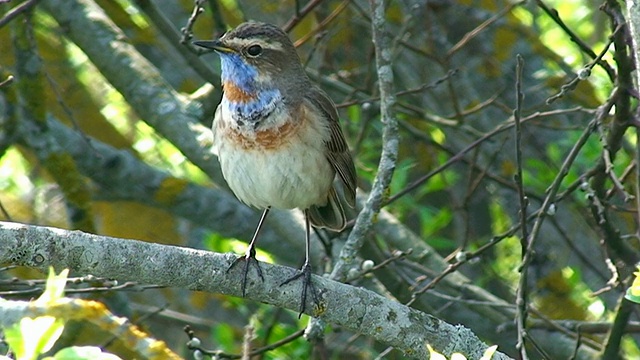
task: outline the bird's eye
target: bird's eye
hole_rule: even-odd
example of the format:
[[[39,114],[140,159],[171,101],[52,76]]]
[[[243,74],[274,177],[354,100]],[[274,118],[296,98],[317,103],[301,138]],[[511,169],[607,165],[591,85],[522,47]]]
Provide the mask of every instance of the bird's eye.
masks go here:
[[[259,45],[253,45],[247,48],[247,54],[250,56],[255,57],[261,54],[263,50],[261,46]]]

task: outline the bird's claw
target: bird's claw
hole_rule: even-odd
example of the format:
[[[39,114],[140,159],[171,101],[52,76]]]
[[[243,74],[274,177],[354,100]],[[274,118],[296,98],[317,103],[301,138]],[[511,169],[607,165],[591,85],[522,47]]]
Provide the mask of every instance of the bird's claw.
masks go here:
[[[314,285],[311,278],[312,270],[310,264],[306,263],[297,273],[280,284],[282,286],[292,282],[299,278],[303,278],[303,287],[301,295],[301,303],[299,317],[299,319],[306,309],[306,301],[308,289],[309,289],[313,298],[314,304],[319,305],[320,303],[318,294]]]
[[[241,285],[242,297],[245,297],[246,293],[246,289],[247,279],[250,263],[254,262],[258,274],[261,280],[264,282],[264,279],[261,267],[259,261],[255,257],[255,251],[247,251],[247,255],[237,257],[226,270],[227,274],[238,262],[244,261],[245,263],[243,270],[243,280]]]

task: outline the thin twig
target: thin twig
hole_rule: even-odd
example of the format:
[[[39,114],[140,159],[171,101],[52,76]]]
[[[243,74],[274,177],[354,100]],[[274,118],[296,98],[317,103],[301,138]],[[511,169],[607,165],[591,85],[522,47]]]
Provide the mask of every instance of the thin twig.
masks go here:
[[[521,252],[523,260],[527,251],[533,251],[528,246],[527,210],[528,201],[524,191],[522,164],[522,145],[521,141],[522,137],[521,119],[522,103],[524,96],[522,89],[524,59],[518,54],[516,57],[516,106],[513,112],[515,127],[515,144],[516,172],[515,179],[519,200],[519,213],[521,233]],[[528,359],[526,344],[527,296],[527,282],[528,266],[523,264],[516,293],[516,309],[517,341],[516,346],[522,359]]]
[[[331,274],[330,278],[334,280],[343,281],[347,279],[349,270],[354,264],[358,250],[360,249],[369,230],[373,224],[374,218],[379,212],[386,196],[396,164],[399,144],[398,126],[394,108],[396,100],[393,88],[392,55],[390,47],[391,43],[390,35],[385,31],[385,13],[384,0],[371,0],[371,11],[373,16],[372,25],[373,40],[376,57],[376,66],[379,82],[381,120],[384,126],[382,137],[382,150],[377,174],[374,180],[371,192],[363,207],[355,221],[355,224],[341,251]],[[324,322],[319,319],[311,319],[305,332],[308,340],[321,333],[320,329],[324,327]]]
[[[194,54],[201,54],[201,48],[194,46],[190,42],[192,35],[189,23],[182,30],[182,35],[178,32],[170,21],[160,10],[159,6],[152,1],[148,0],[136,0],[136,4],[140,7],[159,31],[173,47],[183,58],[190,68],[194,69],[201,77],[213,84],[218,83],[219,76],[213,73],[213,71],[208,67]],[[198,13],[198,2],[196,2],[193,13]],[[186,46],[188,51],[184,51]]]
[[[534,255],[533,249],[542,225],[549,208],[556,200],[556,195],[563,180],[568,173],[570,168],[580,151],[586,143],[587,140],[594,131],[597,125],[613,105],[613,100],[617,96],[612,96],[609,101],[600,107],[596,117],[589,124],[569,153],[557,175],[551,185],[547,190],[547,195],[544,200],[542,205],[538,211],[530,234],[528,238],[527,248],[524,254],[521,267],[521,281],[519,287],[523,286],[523,278],[526,278],[528,266],[532,260]]]
[[[0,28],[6,25],[12,20],[23,12],[29,11],[41,0],[29,0],[15,7],[6,13],[0,20]]]
[[[443,76],[430,83],[426,83],[419,86],[415,88],[399,91],[394,95],[397,97],[418,93],[426,90],[435,88],[442,83],[446,81],[451,77],[457,74],[458,70],[450,70]],[[337,108],[342,108],[358,104],[368,103],[377,101],[381,98],[379,96],[376,96],[363,99],[357,99],[346,101],[336,105]],[[485,105],[495,100],[495,96],[488,100],[481,103],[473,107],[473,111],[470,110],[467,114],[477,111],[478,107]]]
[[[405,258],[413,252],[411,248],[406,251],[402,251],[398,250],[394,251],[392,254],[379,264],[376,265],[359,273],[354,277],[349,279],[350,282],[358,279],[363,277],[368,274],[385,267],[390,264],[396,261],[401,260]]]
[[[596,114],[596,118],[591,121],[579,139],[570,152],[558,175],[548,190],[542,206],[528,216],[527,221],[535,219],[534,227],[529,236],[530,239],[535,236],[537,236],[541,223],[548,211],[550,205],[557,202],[562,198],[571,193],[568,189],[560,195],[556,196],[558,188],[563,178],[568,174],[569,166],[572,164],[580,150],[584,145],[590,134],[594,132],[595,124],[599,123],[608,112],[613,104],[611,99],[606,104],[600,107]],[[493,237],[491,241],[483,245],[473,252],[468,252],[465,259],[448,265],[441,273],[432,279],[428,284],[411,294],[411,299],[405,304],[409,307],[419,296],[432,288],[445,277],[454,272],[460,267],[468,261],[479,256],[487,250],[506,238],[513,237],[522,225],[518,223],[503,233]],[[426,175],[434,176],[437,170],[441,171],[443,166],[449,166],[456,157],[461,158],[461,153],[465,153],[470,150],[471,145],[439,168]],[[485,135],[489,137],[494,135],[493,132],[501,132],[515,125],[512,123],[507,123],[500,126],[493,131]],[[521,124],[539,116],[531,116],[521,119]],[[531,261],[531,254],[522,261]],[[593,172],[588,172],[587,177],[593,176]],[[475,141],[479,143],[484,137]],[[531,239],[528,246],[532,246]],[[414,287],[418,288],[418,284]]]
[[[179,43],[186,44],[192,39],[192,30],[196,20],[198,16],[204,12],[204,8],[203,5],[205,1],[203,0],[195,0],[195,4],[191,14],[187,22],[186,26],[181,29],[182,36]]]
[[[464,35],[462,39],[451,48],[447,53],[447,57],[451,56],[481,32],[499,19],[501,18],[511,11],[512,9],[525,3],[525,1],[521,1],[510,4],[500,11],[469,32]]]
[[[542,0],[535,0],[536,4],[569,36],[570,40],[576,44],[580,49],[590,57],[595,60],[594,62],[601,66],[607,73],[610,80],[614,81],[616,77],[615,71],[607,62],[602,60],[602,56],[596,56],[595,52],[583,41],[563,22],[558,13],[557,10],[549,8]]]
[[[634,311],[635,305],[633,302],[626,300],[624,294],[621,294],[618,300],[617,306],[614,312],[615,316],[612,323],[603,345],[603,349],[601,353],[602,359],[614,359],[619,358],[620,349],[622,340],[625,333],[625,329]]]
[[[311,31],[307,33],[296,41],[294,45],[296,48],[300,46],[310,39],[314,35],[326,28],[326,26],[334,20],[347,6],[350,2],[350,0],[343,0],[343,2],[338,5],[335,10],[331,13],[323,20]]]
[[[384,205],[387,205],[419,187],[425,182],[434,176],[460,160],[470,151],[482,143],[496,135],[512,128],[515,124],[511,119],[507,119],[507,121],[499,125],[493,130],[486,133],[463,149],[446,162],[410,184],[402,190],[390,197]],[[573,112],[583,109],[579,107],[577,108],[555,110],[547,112],[537,112],[521,119],[521,124],[534,120],[542,116],[550,116]]]
[[[312,0],[300,10],[298,2],[296,2],[297,7],[294,16],[281,28],[286,32],[288,32],[294,27],[310,12],[324,0]]]
[[[546,103],[549,104],[553,103],[557,99],[561,98],[569,92],[575,89],[580,81],[586,80],[590,75],[592,70],[596,64],[600,64],[603,57],[608,52],[609,48],[613,42],[614,36],[617,32],[621,30],[622,26],[618,26],[610,36],[609,35],[609,40],[600,53],[590,62],[586,66],[580,70],[576,76],[566,84],[562,85],[560,91],[556,94],[550,97],[546,101]]]
[[[354,227],[341,251],[339,258],[331,274],[332,279],[344,280],[347,276],[348,271],[355,260],[356,255],[373,223],[374,218],[380,210],[384,202],[396,165],[399,143],[398,126],[394,108],[396,102],[393,87],[392,54],[390,49],[391,41],[390,36],[385,28],[386,22],[384,0],[371,0],[372,24],[373,41],[375,46],[376,64],[379,82],[381,120],[384,126],[382,137],[383,145],[377,175],[373,183],[372,189],[366,202],[355,223]]]
[[[532,259],[533,254],[531,252],[538,234],[549,208],[556,200],[556,195],[563,179],[568,173],[570,168],[577,156],[589,137],[595,130],[598,119],[594,119],[589,123],[587,127],[571,150],[564,162],[558,174],[547,191],[547,194],[542,205],[537,214],[533,227],[529,236],[528,247],[527,251],[523,260],[522,266],[526,266]]]
[[[13,83],[14,79],[15,79],[14,76],[10,75],[7,78],[1,82],[0,83],[0,88],[7,86]]]
[[[266,346],[254,349],[247,353],[248,356],[255,356],[260,355],[289,343],[301,337],[304,333],[304,329],[295,332],[279,340]],[[241,359],[243,355],[237,354],[226,353],[220,350],[208,350],[191,342],[186,345],[191,350],[196,350],[213,357],[221,359]],[[188,325],[183,328],[190,340],[194,340],[196,338],[193,330]]]

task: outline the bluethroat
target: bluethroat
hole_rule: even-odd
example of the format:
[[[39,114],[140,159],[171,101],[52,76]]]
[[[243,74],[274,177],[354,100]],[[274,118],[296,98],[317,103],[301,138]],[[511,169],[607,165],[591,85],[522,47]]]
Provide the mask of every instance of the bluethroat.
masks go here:
[[[223,97],[215,113],[213,125],[214,150],[219,159],[224,178],[237,198],[245,204],[264,210],[245,255],[237,259],[229,268],[230,270],[240,259],[245,261],[241,294],[245,295],[249,262],[255,262],[258,274],[263,280],[262,271],[255,257],[255,242],[271,207],[283,209],[299,208],[304,212],[306,227],[306,257],[304,265],[298,273],[281,284],[281,286],[302,277],[301,313],[304,312],[308,287],[317,305],[318,299],[311,280],[310,250],[310,226],[338,231],[345,229],[346,219],[338,192],[350,207],[355,206],[356,176],[354,164],[338,120],[337,108],[327,94],[312,83],[305,72],[295,48],[287,34],[275,25],[257,22],[247,22],[226,33],[218,40],[193,42],[198,46],[215,50],[221,58],[221,80],[223,88]],[[340,180],[342,191],[337,191],[336,185]]]

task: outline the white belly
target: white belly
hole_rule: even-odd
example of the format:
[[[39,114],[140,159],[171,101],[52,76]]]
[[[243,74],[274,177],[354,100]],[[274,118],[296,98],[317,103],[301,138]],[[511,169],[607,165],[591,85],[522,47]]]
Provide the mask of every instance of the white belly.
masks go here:
[[[229,125],[225,125],[222,119],[217,125],[214,137],[214,147],[216,148],[224,177],[237,198],[246,204],[258,208],[270,207],[285,209],[297,208],[306,209],[313,205],[325,205],[335,176],[335,171],[325,156],[325,147],[324,140],[329,138],[329,130],[324,121],[301,112],[305,119],[285,133],[280,134],[277,139],[278,146],[265,147],[252,142],[251,135],[243,135],[243,142],[231,141],[233,135]],[[228,116],[223,109],[222,117]]]
[[[297,208],[306,209],[313,205],[326,205],[327,198],[334,176],[334,171],[325,156],[317,150],[311,151],[302,146],[290,146],[278,150],[265,152],[253,150],[235,149],[228,145],[228,149],[219,149],[219,157],[224,177],[237,198],[246,204],[258,208],[265,208],[269,206],[285,209]]]

